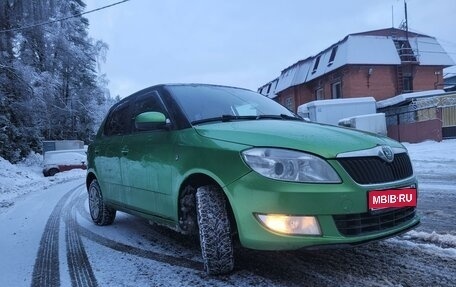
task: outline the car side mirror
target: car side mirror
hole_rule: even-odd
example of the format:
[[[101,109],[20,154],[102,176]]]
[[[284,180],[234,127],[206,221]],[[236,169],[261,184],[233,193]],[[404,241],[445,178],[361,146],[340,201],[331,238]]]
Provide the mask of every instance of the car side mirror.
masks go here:
[[[144,131],[162,129],[167,129],[171,126],[170,120],[166,118],[164,114],[159,112],[146,112],[139,114],[135,119],[135,126],[137,130]]]

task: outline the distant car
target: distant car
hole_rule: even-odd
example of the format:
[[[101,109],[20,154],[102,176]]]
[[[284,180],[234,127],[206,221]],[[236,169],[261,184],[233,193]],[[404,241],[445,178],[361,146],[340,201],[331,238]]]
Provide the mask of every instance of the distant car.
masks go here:
[[[233,242],[238,240],[244,247],[262,250],[284,250],[353,245],[386,238],[408,230],[419,224],[420,220],[416,213],[417,183],[406,148],[401,144],[387,137],[345,128],[306,122],[276,102],[260,94],[240,88],[195,84],[182,85],[160,85],[147,88],[121,100],[111,108],[88,151],[88,171],[86,181],[89,199],[89,212],[96,225],[107,225],[112,223],[118,210],[141,216],[187,234],[199,234],[204,266],[207,274],[229,273],[234,267]]]
[[[47,151],[44,156],[43,166],[44,164],[43,173],[44,177],[50,176],[54,176],[56,173],[66,171],[73,169],[87,169],[87,157],[85,149],[79,149],[75,150],[67,150]]]

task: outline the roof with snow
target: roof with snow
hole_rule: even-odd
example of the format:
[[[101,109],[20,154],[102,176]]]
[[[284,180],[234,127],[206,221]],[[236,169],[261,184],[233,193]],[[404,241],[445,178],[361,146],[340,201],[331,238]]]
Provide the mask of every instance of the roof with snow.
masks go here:
[[[376,107],[377,105],[377,109],[379,109],[392,106],[401,105],[408,103],[414,100],[415,99],[428,97],[445,94],[445,90],[430,90],[428,91],[422,91],[418,92],[401,94],[394,97],[383,100],[377,102]]]
[[[447,91],[455,91],[456,89],[456,74],[454,75],[450,75],[445,77],[444,80],[444,89]]]
[[[451,57],[447,54],[435,38],[426,35],[410,32],[407,38],[405,31],[399,29],[391,28],[347,35],[343,40],[342,40],[316,55],[300,61],[283,70],[279,76],[275,91],[272,92],[276,94],[288,88],[311,81],[325,74],[335,70],[345,65],[351,64],[386,65],[401,65],[401,59],[398,49],[408,38],[408,46],[413,56],[420,65],[428,65],[448,67],[455,64]]]
[[[259,88],[258,91],[259,93],[264,95],[272,99],[273,98],[277,97],[277,95],[275,93],[276,87],[279,79],[277,78],[273,80]]]

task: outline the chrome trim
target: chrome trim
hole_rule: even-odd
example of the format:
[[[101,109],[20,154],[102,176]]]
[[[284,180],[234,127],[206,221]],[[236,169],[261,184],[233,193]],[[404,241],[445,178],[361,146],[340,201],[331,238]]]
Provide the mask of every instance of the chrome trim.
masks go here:
[[[382,146],[377,146],[373,148],[369,149],[355,151],[342,153],[337,154],[336,158],[344,158],[363,157],[371,157],[376,156],[382,158],[383,152],[383,147],[385,147],[385,145],[380,145]],[[394,154],[405,153],[408,151],[404,148],[393,147],[395,148],[391,148]]]

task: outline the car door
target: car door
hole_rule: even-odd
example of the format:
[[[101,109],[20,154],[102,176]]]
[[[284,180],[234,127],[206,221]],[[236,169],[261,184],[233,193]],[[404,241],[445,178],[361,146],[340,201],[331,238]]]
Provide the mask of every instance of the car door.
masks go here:
[[[110,113],[106,119],[102,134],[98,140],[94,148],[95,158],[95,164],[99,182],[104,193],[105,199],[119,205],[123,205],[121,195],[123,186],[122,185],[122,176],[120,162],[122,154],[122,144],[124,136],[130,132],[131,126],[130,101],[123,101],[116,106]]]
[[[170,164],[173,162],[174,133],[168,129],[161,127],[153,128],[146,131],[141,131],[135,128],[133,123],[132,133],[124,138],[122,149],[121,165],[124,190],[124,200],[128,208],[145,213],[157,215],[164,217],[170,217],[170,208],[163,202],[170,202],[171,170]],[[157,91],[149,91],[137,97],[133,105],[132,122],[136,116],[144,112],[162,112],[169,120],[169,115]]]

